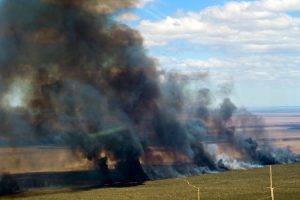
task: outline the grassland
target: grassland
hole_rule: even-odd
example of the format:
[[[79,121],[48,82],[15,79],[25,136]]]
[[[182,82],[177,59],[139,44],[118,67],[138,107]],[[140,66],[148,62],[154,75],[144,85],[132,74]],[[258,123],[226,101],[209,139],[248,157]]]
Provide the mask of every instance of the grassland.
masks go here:
[[[3,197],[0,199],[35,200],[121,200],[197,200],[197,190],[189,185],[182,179],[166,179],[168,180],[150,181],[138,186],[128,187],[103,188],[82,190],[62,189],[46,189],[29,191],[20,195]],[[215,174],[211,174],[188,178],[189,182],[200,187],[201,200],[256,200],[271,199],[268,188],[269,184],[269,173],[268,168],[262,168],[244,171],[233,171]],[[273,166],[273,175],[275,191],[275,200],[300,200],[300,164],[294,164],[292,165],[283,165]]]

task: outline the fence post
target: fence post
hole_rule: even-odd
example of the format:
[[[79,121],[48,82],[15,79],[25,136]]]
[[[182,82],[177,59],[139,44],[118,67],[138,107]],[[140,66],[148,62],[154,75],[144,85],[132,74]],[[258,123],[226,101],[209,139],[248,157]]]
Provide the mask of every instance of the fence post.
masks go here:
[[[272,165],[269,166],[270,172],[270,184],[271,198],[272,200],[276,199],[274,197],[274,195],[273,180],[272,179]]]

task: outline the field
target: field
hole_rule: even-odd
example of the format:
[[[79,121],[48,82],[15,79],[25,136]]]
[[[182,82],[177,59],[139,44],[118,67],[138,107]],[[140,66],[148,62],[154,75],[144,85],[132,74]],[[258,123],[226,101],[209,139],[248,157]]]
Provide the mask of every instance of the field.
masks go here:
[[[73,190],[75,189],[46,189],[29,191],[20,195],[4,197],[2,199],[33,200],[67,200],[71,199],[82,200],[193,200],[197,200],[197,190],[186,183],[184,178],[172,179],[146,182],[142,185],[128,187],[124,187],[89,189]],[[190,177],[186,179],[191,183],[200,188],[201,200],[257,200],[270,199],[269,180],[269,167],[244,171],[233,171],[215,174],[209,174],[196,177]],[[291,165],[281,165],[273,166],[273,179],[275,190],[275,200],[300,200],[300,164],[293,164]]]
[[[0,165],[0,172],[8,172],[13,174],[18,173],[41,172],[53,172],[66,171],[87,170],[93,164],[86,159],[84,159],[68,148],[44,147],[37,146],[35,147],[27,147],[5,148],[0,148],[0,158],[1,156]]]
[[[271,112],[258,112],[254,114],[263,118],[264,122],[264,133],[253,134],[259,140],[267,141],[275,146],[282,148],[289,147],[294,153],[300,154],[300,112],[288,112],[284,110],[283,111]]]
[[[197,200],[197,189],[189,186],[184,178],[145,182],[143,185],[127,187],[85,188],[78,189],[62,188],[37,188],[18,195],[0,197],[0,199],[35,200],[66,200],[70,199],[87,200],[171,200]],[[269,178],[269,173],[268,168],[262,168],[245,171],[234,171],[215,174],[209,174],[196,177],[191,177],[186,180],[200,188],[200,194],[201,200],[257,200],[270,199]],[[87,159],[83,159],[81,156],[67,148],[43,147],[34,147],[0,148],[0,172],[20,173],[41,172],[57,172],[85,170],[90,169],[92,164]],[[267,142],[278,147],[288,147],[297,154],[300,154],[300,111],[298,112],[256,112],[257,115],[263,117],[264,121],[265,129],[264,133],[253,133],[253,136],[261,143]],[[292,165],[278,165],[273,167],[273,175],[276,200],[300,200],[300,164],[294,164]]]
[[[90,169],[93,164],[91,162],[67,148],[60,147],[60,148],[40,146],[33,147],[22,148],[22,147],[9,148],[0,147],[0,172],[20,173],[41,172],[49,172],[73,171]],[[252,136],[257,139],[259,143],[263,143],[267,141],[268,143],[277,147],[284,148],[289,147],[295,154],[300,154],[300,111],[294,112],[284,111],[280,112],[255,112],[254,114],[263,118],[264,120],[264,133],[259,133],[251,132],[251,129],[249,129]],[[236,152],[228,150],[228,145],[225,147],[219,144],[220,150],[225,152],[230,151],[231,156],[235,158],[239,158],[239,154]]]

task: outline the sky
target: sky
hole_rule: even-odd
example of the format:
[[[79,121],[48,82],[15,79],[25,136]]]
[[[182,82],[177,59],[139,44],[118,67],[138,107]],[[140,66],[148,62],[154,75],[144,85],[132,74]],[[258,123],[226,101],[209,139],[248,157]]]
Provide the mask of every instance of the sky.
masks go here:
[[[250,1],[204,0],[141,0],[137,9],[122,13],[118,16],[119,20],[140,31],[145,41],[145,47],[151,56],[157,58],[160,68],[165,71],[174,71],[182,73],[209,73],[209,83],[215,87],[231,86],[230,98],[239,106],[252,107],[277,106],[300,106],[300,0],[255,0]]]

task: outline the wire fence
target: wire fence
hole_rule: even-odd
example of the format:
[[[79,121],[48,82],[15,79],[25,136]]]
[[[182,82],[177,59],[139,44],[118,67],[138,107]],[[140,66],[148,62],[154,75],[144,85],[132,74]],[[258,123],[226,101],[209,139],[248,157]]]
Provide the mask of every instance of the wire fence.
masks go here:
[[[272,167],[270,164],[269,169],[269,177],[270,185],[269,187],[265,187],[267,188],[271,191],[270,192],[267,196],[260,198],[255,198],[255,200],[264,200],[266,199],[275,200],[275,198],[274,191],[275,187],[273,187],[273,178],[272,171]],[[177,178],[177,180],[181,181],[187,184],[187,186],[194,188],[197,192],[197,200],[200,200],[201,195],[201,187],[194,184],[190,182],[187,178],[188,177],[184,177],[180,178]],[[203,197],[201,200],[204,200]],[[277,187],[275,188],[279,188],[281,187]]]

